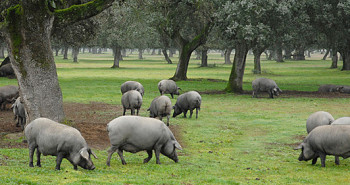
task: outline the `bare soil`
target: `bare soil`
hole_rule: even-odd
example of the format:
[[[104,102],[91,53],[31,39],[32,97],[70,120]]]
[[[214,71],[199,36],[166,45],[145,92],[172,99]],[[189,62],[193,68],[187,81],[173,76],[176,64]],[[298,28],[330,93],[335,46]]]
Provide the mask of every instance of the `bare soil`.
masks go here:
[[[64,110],[66,115],[66,119],[65,124],[72,126],[76,128],[80,131],[90,147],[97,149],[105,149],[109,147],[110,143],[107,132],[106,127],[109,122],[114,119],[122,115],[122,107],[119,105],[112,105],[103,103],[95,102],[90,102],[89,104],[73,103],[64,103]],[[27,143],[23,143],[24,135],[20,128],[15,126],[16,124],[14,120],[13,112],[10,110],[5,111],[0,111],[0,148],[23,148],[27,147]],[[170,125],[169,127],[172,131],[179,142],[181,143],[180,127],[175,125]]]

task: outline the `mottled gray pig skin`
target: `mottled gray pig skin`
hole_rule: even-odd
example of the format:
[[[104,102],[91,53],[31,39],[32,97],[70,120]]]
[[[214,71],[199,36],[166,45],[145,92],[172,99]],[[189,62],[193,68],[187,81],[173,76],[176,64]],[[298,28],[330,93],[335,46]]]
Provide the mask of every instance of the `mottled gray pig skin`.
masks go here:
[[[127,109],[131,109],[131,115],[135,115],[135,108],[137,111],[137,116],[139,113],[139,111],[142,105],[142,97],[140,93],[138,91],[134,90],[130,90],[122,95],[122,100],[121,100],[123,108],[123,115],[125,115]]]
[[[252,88],[253,90],[252,95],[253,99],[255,96],[257,99],[259,91],[260,92],[268,92],[270,98],[274,98],[274,94],[276,96],[278,96],[280,91],[281,93],[282,91],[272,79],[262,78],[257,78],[259,79],[255,79],[252,83]]]
[[[315,128],[318,126],[325,125],[330,125],[334,120],[333,116],[329,113],[324,111],[317,111],[319,112],[312,113],[308,118],[306,122],[306,127],[307,133],[309,133]]]
[[[161,80],[158,84],[158,88],[161,95],[166,94],[170,94],[172,98],[174,98],[173,95],[176,94],[174,95],[179,95],[179,90],[180,88],[176,85],[175,81],[171,80]]]
[[[123,94],[131,90],[135,90],[139,92],[141,95],[142,97],[144,94],[144,88],[141,83],[134,81],[128,81],[124,82],[121,86],[121,90],[122,94]]]
[[[16,126],[19,127],[21,127],[22,130],[24,130],[24,127],[26,123],[26,112],[23,104],[21,103],[20,98],[21,97],[18,97],[15,102],[11,107],[13,111],[15,118],[15,120],[17,120]]]
[[[320,86],[318,90],[318,92],[326,93],[327,92],[339,92],[342,87],[343,86],[338,85],[328,84],[323,84],[325,85],[320,85]]]
[[[117,151],[123,165],[127,164],[123,156],[123,151],[134,153],[145,150],[148,154],[148,157],[144,159],[144,163],[147,163],[152,157],[152,150],[154,150],[156,157],[156,163],[160,164],[159,157],[160,153],[166,156],[176,162],[178,162],[178,158],[177,153],[175,149],[182,149],[179,143],[178,143],[170,129],[161,121],[157,119],[144,117],[134,116],[122,116],[115,119],[108,123],[107,128],[108,133],[111,145],[112,145],[108,151],[107,166],[110,166],[110,161],[113,153]]]
[[[148,110],[146,111],[150,111],[150,117],[154,118],[159,117],[160,120],[162,120],[162,118],[166,116],[167,118],[167,126],[169,126],[169,121],[172,109],[172,105],[171,101],[169,97],[162,95],[164,96],[157,97],[152,101],[150,106]]]
[[[15,100],[19,95],[18,86],[8,85],[6,86],[4,86],[0,87],[0,108],[1,110],[5,110],[6,106],[6,104],[10,103],[14,103],[10,101],[13,100]]]
[[[173,106],[174,110],[173,117],[175,117],[180,114],[183,113],[184,113],[184,117],[186,118],[187,111],[190,110],[190,118],[192,117],[193,111],[195,108],[196,110],[196,120],[198,117],[198,111],[200,110],[201,102],[201,97],[199,93],[195,91],[189,91],[179,96],[174,107]]]
[[[301,153],[299,157],[299,161],[307,161],[312,159],[312,164],[315,164],[317,162],[317,158],[320,157],[321,159],[321,166],[325,168],[326,155],[334,155],[336,158],[336,164],[339,164],[339,160],[338,157],[346,158],[350,157],[350,125],[323,125],[317,127],[312,130],[304,140],[296,149],[302,149]]]
[[[96,159],[97,157],[91,150],[88,146],[85,140],[77,129],[63,124],[61,124],[46,118],[38,118],[33,121],[27,125],[24,132],[28,142],[29,152],[29,166],[33,168],[33,158],[34,152],[36,149],[37,159],[37,166],[41,167],[40,157],[42,153],[44,156],[48,155],[57,156],[56,161],[56,170],[60,170],[60,166],[63,158],[65,158],[73,165],[75,170],[77,170],[77,165],[85,169],[93,170],[95,167],[90,157],[91,153]]]

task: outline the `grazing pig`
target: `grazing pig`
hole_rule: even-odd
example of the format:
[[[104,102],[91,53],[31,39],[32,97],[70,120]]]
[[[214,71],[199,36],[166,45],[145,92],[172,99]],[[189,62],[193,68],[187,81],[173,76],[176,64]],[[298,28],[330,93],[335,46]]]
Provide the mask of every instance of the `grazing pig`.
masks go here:
[[[173,117],[175,117],[180,114],[183,113],[184,113],[184,117],[186,118],[187,111],[190,110],[190,118],[192,117],[193,111],[195,108],[196,110],[196,120],[198,117],[198,111],[200,110],[201,102],[201,97],[199,93],[195,91],[189,91],[179,96],[174,107],[173,106],[174,110]]]
[[[25,131],[25,135],[28,141],[29,153],[30,159],[29,166],[33,168],[33,155],[36,148],[37,152],[37,166],[41,167],[40,156],[42,153],[44,156],[48,155],[57,156],[56,161],[56,170],[60,170],[60,166],[63,158],[65,158],[73,165],[75,170],[77,170],[77,165],[85,169],[93,170],[95,167],[90,157],[90,153],[97,159],[96,155],[92,151],[88,146],[85,140],[77,129],[63,124],[58,123],[46,118],[37,118],[26,126]]]
[[[125,115],[126,109],[131,109],[131,115],[135,115],[135,108],[137,111],[137,116],[139,113],[139,109],[141,108],[142,102],[142,97],[140,93],[138,91],[134,90],[130,90],[122,95],[122,100],[121,100],[123,107],[123,115]]]
[[[333,116],[329,113],[324,111],[319,111],[314,113],[309,116],[306,122],[306,127],[307,133],[309,133],[315,128],[318,126],[325,125],[330,125],[334,120]]]
[[[128,81],[124,82],[121,86],[121,90],[122,94],[123,94],[131,90],[137,90],[141,95],[142,97],[144,94],[144,88],[141,83],[134,81]]]
[[[324,93],[331,92],[339,92],[339,90],[343,87],[339,85],[327,84],[323,84],[325,85],[320,85],[319,90],[318,88],[318,92]]]
[[[301,144],[295,149],[302,149],[301,153],[299,157],[299,161],[307,161],[312,159],[312,164],[315,164],[317,162],[317,158],[320,157],[321,159],[321,166],[325,168],[325,163],[326,155],[332,155],[336,156],[336,164],[339,164],[339,156],[346,158],[350,157],[350,126],[346,125],[324,125],[317,127],[311,131]]]
[[[11,64],[6,64],[0,67],[0,77],[5,77],[14,78],[15,76],[15,74]]]
[[[265,78],[257,78],[259,79],[255,79],[252,83],[252,86],[253,90],[252,95],[253,99],[255,96],[257,99],[259,91],[260,92],[268,92],[270,98],[274,98],[274,94],[276,96],[278,96],[280,91],[281,93],[282,91],[273,80]]]
[[[107,128],[108,133],[111,145],[112,145],[108,152],[107,165],[110,166],[110,161],[113,153],[117,151],[123,165],[127,164],[126,163],[123,157],[123,151],[134,153],[141,151],[146,150],[148,154],[148,157],[144,159],[144,163],[147,163],[152,157],[152,150],[154,150],[156,157],[156,163],[160,164],[159,157],[160,153],[166,156],[176,162],[178,162],[178,158],[177,153],[175,149],[183,150],[182,149],[179,143],[178,143],[170,129],[161,121],[157,119],[135,116],[123,116],[115,119],[108,123]]]
[[[340,118],[339,118],[333,121],[332,124],[333,125],[350,125],[350,117],[342,117]]]
[[[169,121],[171,113],[172,108],[172,104],[170,99],[166,96],[162,95],[164,96],[157,97],[152,101],[150,106],[148,110],[146,111],[150,111],[150,117],[154,118],[158,116],[161,121],[164,116],[168,117],[167,118],[167,126],[169,126]]]
[[[340,86],[340,88],[339,86],[337,90],[342,93],[345,93],[350,94],[350,86]]]
[[[17,119],[16,127],[21,127],[22,130],[24,130],[24,127],[26,123],[26,112],[23,104],[21,103],[20,98],[21,97],[18,97],[15,102],[12,106],[11,108],[12,108],[15,118],[16,121]]]
[[[0,108],[1,110],[5,110],[7,104],[12,103],[13,103],[12,100],[15,100],[19,95],[18,87],[16,86],[10,85],[6,85],[8,86],[4,86],[0,87]]]
[[[172,98],[174,98],[173,95],[176,94],[174,95],[179,95],[179,90],[182,90],[176,85],[175,81],[171,80],[161,80],[158,84],[158,88],[161,95],[166,94],[170,94]]]

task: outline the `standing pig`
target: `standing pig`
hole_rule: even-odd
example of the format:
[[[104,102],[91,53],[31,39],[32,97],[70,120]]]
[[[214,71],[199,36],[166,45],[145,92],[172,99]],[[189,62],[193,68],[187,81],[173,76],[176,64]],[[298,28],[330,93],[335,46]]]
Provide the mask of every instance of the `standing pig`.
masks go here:
[[[121,100],[123,107],[123,115],[125,115],[126,109],[131,109],[131,115],[135,115],[135,108],[137,111],[137,116],[139,113],[139,109],[141,108],[142,102],[142,97],[140,93],[138,91],[134,90],[130,90],[122,95],[122,100]]]
[[[161,80],[158,84],[158,88],[161,95],[166,94],[170,94],[172,98],[174,98],[173,95],[176,94],[174,95],[179,95],[179,92],[180,88],[176,85],[175,81],[171,80]]]
[[[108,152],[107,165],[110,166],[110,161],[113,153],[117,151],[123,165],[127,164],[126,163],[123,157],[123,151],[134,153],[141,151],[146,150],[148,154],[148,157],[144,159],[144,163],[147,163],[152,157],[152,150],[154,150],[156,157],[156,163],[160,164],[159,157],[160,153],[166,156],[176,162],[178,162],[178,158],[177,153],[175,149],[183,150],[182,149],[179,143],[178,143],[170,129],[161,121],[153,118],[149,118],[136,116],[123,116],[115,119],[108,123],[107,128],[108,133],[111,145],[112,145]]]
[[[24,127],[26,123],[26,112],[24,106],[21,102],[20,99],[20,97],[18,97],[15,102],[12,106],[11,108],[12,108],[15,118],[15,120],[17,119],[16,127],[21,127],[23,131],[24,129]]]
[[[148,110],[146,111],[150,111],[150,117],[154,118],[158,116],[161,121],[164,116],[168,117],[167,118],[167,126],[169,126],[169,121],[171,113],[172,108],[172,104],[170,98],[167,98],[169,97],[163,95],[154,99],[151,103],[151,104]]]
[[[201,97],[199,93],[195,91],[190,91],[188,92],[183,94],[179,96],[174,107],[173,106],[174,110],[173,117],[175,117],[180,114],[183,113],[184,113],[184,117],[186,118],[187,111],[190,110],[190,118],[192,117],[193,111],[195,108],[196,110],[196,120],[198,117],[198,111],[200,110],[201,102]]]
[[[26,126],[25,131],[25,135],[28,141],[29,153],[30,159],[29,166],[33,168],[33,157],[35,149],[37,150],[37,166],[41,167],[40,156],[42,153],[44,156],[48,155],[57,156],[56,161],[56,170],[60,170],[60,166],[63,158],[65,158],[73,165],[75,170],[77,170],[77,165],[85,169],[93,170],[95,167],[90,157],[90,153],[97,159],[96,155],[91,151],[81,133],[76,129],[63,124],[58,123],[46,118],[37,118]]]
[[[258,95],[258,92],[268,92],[270,97],[270,98],[274,98],[274,94],[276,96],[278,96],[280,91],[281,93],[282,91],[273,80],[265,78],[257,78],[259,79],[255,79],[252,83],[253,92],[252,95],[253,99],[255,96],[257,99]]]
[[[318,88],[318,92],[326,93],[329,92],[339,92],[342,87],[343,86],[338,85],[328,84],[323,84],[325,85],[320,85],[319,90]]]
[[[312,164],[316,163],[318,157],[322,158],[321,159],[321,163],[322,167],[325,167],[325,163],[326,155],[332,155],[336,156],[336,164],[339,164],[339,161],[337,161],[337,157],[340,156],[344,158],[350,157],[350,126],[346,125],[324,125],[314,128],[304,140],[296,149],[302,149],[301,153],[299,157],[299,161],[307,161],[313,159]]]
[[[324,111],[319,111],[314,113],[309,116],[306,122],[306,127],[307,133],[309,133],[315,128],[318,126],[325,125],[330,125],[334,120],[333,116],[329,113]]]
[[[144,88],[141,83],[134,81],[128,81],[124,82],[121,86],[121,90],[122,94],[123,94],[131,90],[137,90],[141,95],[142,97],[144,94]]]
[[[6,104],[13,103],[11,101],[16,99],[19,95],[18,87],[16,86],[10,85],[6,85],[8,86],[4,86],[0,87],[0,108],[1,110],[5,110],[6,106]]]

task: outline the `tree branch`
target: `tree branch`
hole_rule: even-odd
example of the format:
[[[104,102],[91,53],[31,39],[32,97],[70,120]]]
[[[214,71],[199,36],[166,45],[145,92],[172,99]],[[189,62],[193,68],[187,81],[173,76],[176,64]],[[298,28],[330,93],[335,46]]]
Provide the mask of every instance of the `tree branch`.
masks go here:
[[[55,18],[54,25],[57,26],[62,26],[74,23],[94,16],[98,14],[107,8],[110,7],[115,0],[94,0],[87,3],[79,5],[74,5],[68,8],[64,9],[55,10],[54,13]],[[122,0],[117,0],[120,1],[124,1]]]

